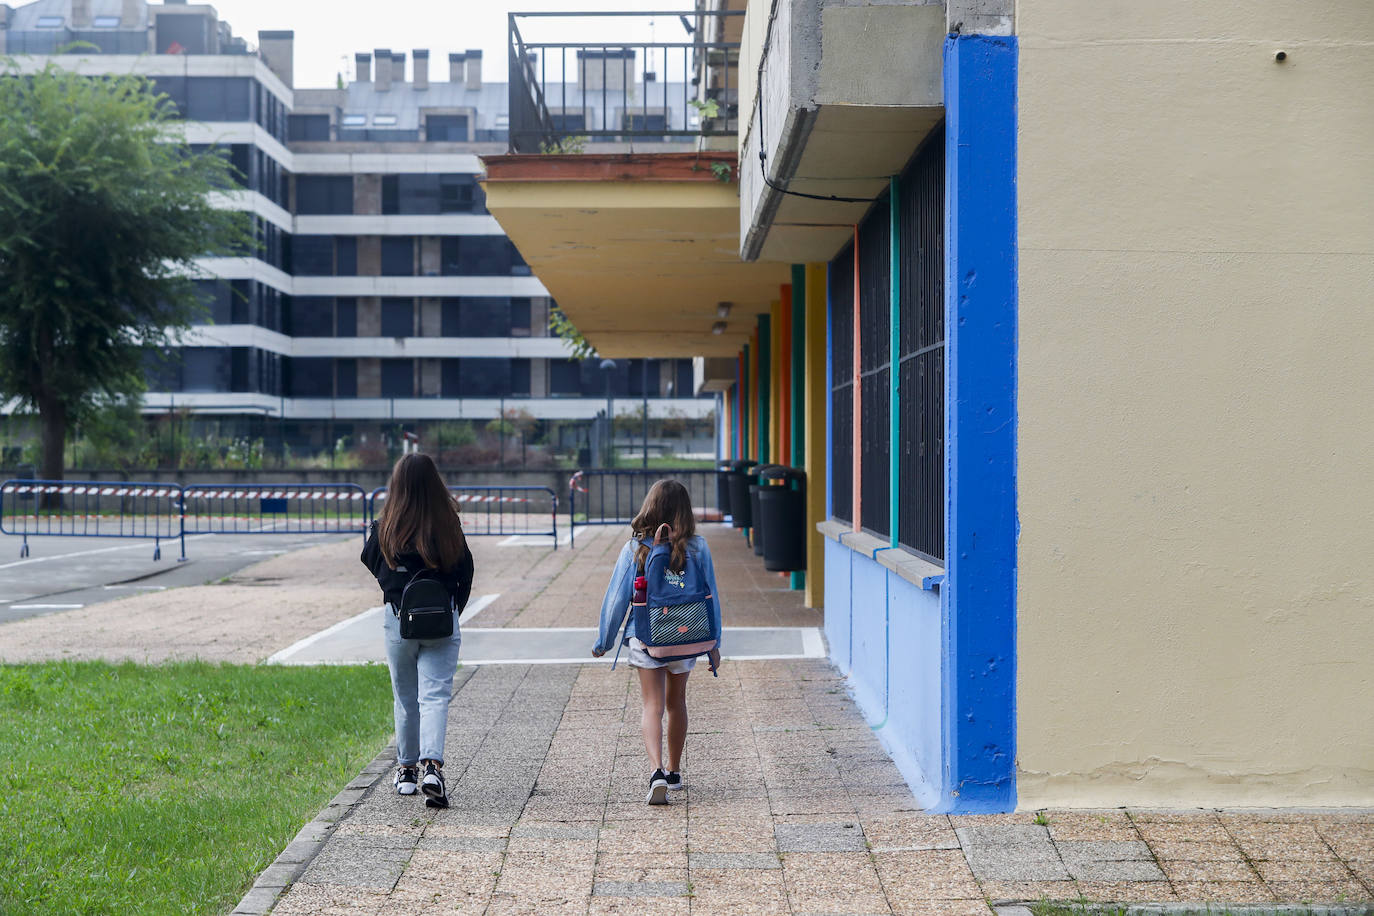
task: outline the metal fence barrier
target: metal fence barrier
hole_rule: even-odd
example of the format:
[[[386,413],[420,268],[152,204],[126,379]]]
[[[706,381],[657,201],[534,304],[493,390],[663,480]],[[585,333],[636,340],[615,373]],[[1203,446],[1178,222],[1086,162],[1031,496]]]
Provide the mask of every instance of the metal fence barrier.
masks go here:
[[[557,519],[558,499],[554,490],[548,487],[525,485],[455,486],[449,488],[459,506],[465,533],[471,536],[506,535],[552,536],[555,550],[558,545]],[[379,502],[386,498],[386,487],[371,491],[369,502],[372,517],[377,518]]]
[[[365,490],[357,484],[322,484],[316,485],[265,484],[244,486],[193,485],[182,488],[185,509],[184,534],[325,534],[348,533],[365,534],[369,517],[369,504]]]
[[[719,500],[716,481],[720,472],[711,468],[642,469],[583,469],[573,474],[569,481],[569,504],[570,542],[575,543],[575,526],[628,524],[638,512],[649,489],[656,481],[667,478],[676,479],[686,487],[699,520],[723,518],[723,508],[716,505]]]
[[[185,559],[184,536],[181,515],[182,488],[175,484],[155,483],[10,479],[0,485],[0,534],[22,536],[21,557],[29,556],[28,537],[33,536],[53,536],[154,539],[154,560],[161,559],[161,540],[182,539],[181,558]]]

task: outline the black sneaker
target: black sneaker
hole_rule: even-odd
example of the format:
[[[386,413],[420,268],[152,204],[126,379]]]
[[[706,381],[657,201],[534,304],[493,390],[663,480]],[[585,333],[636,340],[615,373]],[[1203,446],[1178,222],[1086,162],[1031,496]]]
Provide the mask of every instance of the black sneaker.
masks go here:
[[[667,804],[668,781],[662,769],[656,769],[650,777],[650,786],[646,801],[649,805],[662,805]]]
[[[399,795],[412,795],[416,793],[418,782],[418,772],[416,766],[398,766],[394,778],[394,786]]]
[[[681,775],[679,771],[669,771],[665,777],[669,790],[681,790],[685,788]]]
[[[420,784],[420,790],[426,796],[426,807],[445,808],[449,806],[442,769],[442,765],[431,760],[423,762],[423,774]]]

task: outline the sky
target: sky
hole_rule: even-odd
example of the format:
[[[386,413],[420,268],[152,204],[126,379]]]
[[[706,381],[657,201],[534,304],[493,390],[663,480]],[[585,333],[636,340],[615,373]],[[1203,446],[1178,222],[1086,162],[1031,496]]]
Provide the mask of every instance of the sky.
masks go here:
[[[437,81],[447,80],[447,54],[477,47],[483,51],[483,78],[503,83],[507,64],[507,14],[512,11],[544,11],[692,9],[694,0],[435,0],[371,0],[210,0],[222,20],[229,23],[235,34],[256,45],[259,30],[293,30],[295,34],[295,85],[299,88],[333,88],[338,73],[352,80],[354,53],[382,47],[406,54],[409,80],[412,49],[427,48],[430,52],[430,77]],[[631,21],[555,19],[520,24],[526,41],[561,41],[650,40],[650,22],[637,17]],[[687,36],[675,17],[657,17],[652,26],[654,40],[681,41]]]

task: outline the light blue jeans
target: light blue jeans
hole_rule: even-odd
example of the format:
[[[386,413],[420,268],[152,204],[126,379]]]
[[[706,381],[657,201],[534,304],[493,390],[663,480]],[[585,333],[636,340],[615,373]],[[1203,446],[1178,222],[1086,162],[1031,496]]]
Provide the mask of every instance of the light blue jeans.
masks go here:
[[[421,758],[443,762],[448,711],[452,694],[452,684],[458,661],[461,637],[456,621],[453,635],[447,638],[418,640],[400,638],[398,620],[388,604],[384,609],[384,636],[394,698],[394,712],[398,765],[416,765]]]

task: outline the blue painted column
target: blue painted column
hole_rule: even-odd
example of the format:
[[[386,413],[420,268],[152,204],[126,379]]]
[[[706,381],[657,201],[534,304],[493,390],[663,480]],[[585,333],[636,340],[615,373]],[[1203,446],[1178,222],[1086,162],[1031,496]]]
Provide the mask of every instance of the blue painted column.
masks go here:
[[[947,178],[946,189],[946,565],[942,718],[946,759],[942,808],[962,813],[1008,811],[1015,806],[1016,379],[1017,307],[1016,217],[1017,44],[1015,37],[950,36],[944,46]]]

